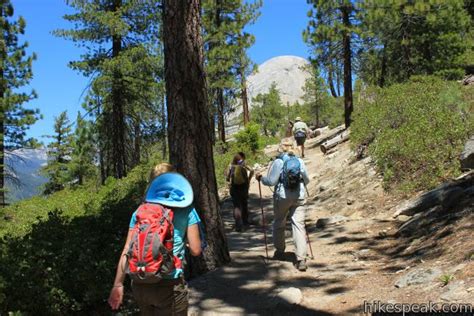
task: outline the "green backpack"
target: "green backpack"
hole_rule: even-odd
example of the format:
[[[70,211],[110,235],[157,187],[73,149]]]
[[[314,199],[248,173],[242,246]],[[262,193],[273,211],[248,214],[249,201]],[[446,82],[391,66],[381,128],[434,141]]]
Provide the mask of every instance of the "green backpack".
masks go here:
[[[232,175],[232,184],[239,185],[245,184],[248,182],[248,178],[247,171],[244,166],[240,165],[232,165],[231,169]]]

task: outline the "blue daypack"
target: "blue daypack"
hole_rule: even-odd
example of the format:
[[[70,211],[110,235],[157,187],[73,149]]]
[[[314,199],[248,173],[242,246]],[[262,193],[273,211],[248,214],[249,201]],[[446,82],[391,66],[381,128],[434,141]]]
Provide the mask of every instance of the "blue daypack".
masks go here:
[[[299,190],[302,179],[301,168],[301,164],[298,158],[294,155],[283,154],[278,158],[284,161],[282,172],[280,177],[280,181],[286,189],[291,190]]]

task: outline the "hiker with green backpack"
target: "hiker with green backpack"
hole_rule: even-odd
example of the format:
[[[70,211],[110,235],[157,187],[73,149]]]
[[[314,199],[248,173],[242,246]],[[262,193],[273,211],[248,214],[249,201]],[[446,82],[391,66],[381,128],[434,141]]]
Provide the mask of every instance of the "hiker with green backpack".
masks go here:
[[[292,228],[292,233],[296,249],[296,261],[295,266],[300,271],[306,271],[307,239],[305,225],[306,205],[306,186],[309,182],[309,178],[303,160],[298,157],[294,154],[293,143],[290,139],[285,139],[281,142],[279,150],[281,154],[273,162],[266,177],[257,172],[256,179],[267,186],[274,186],[274,194],[273,198],[274,206],[273,241],[275,249],[274,260],[283,260],[286,258],[285,253],[285,232],[286,220],[289,215]]]
[[[230,186],[230,193],[235,211],[233,212],[235,223],[235,229],[237,232],[241,232],[243,228],[249,226],[249,221],[248,202],[250,181],[254,173],[253,169],[246,165],[245,157],[245,153],[239,152],[234,156],[233,160],[226,171],[226,179]]]
[[[203,247],[200,236],[200,220],[196,210],[192,207],[193,197],[193,191],[189,182],[181,175],[175,172],[171,164],[163,163],[156,166],[152,171],[150,177],[150,184],[147,190],[144,201],[133,214],[129,226],[129,230],[124,248],[121,254],[117,268],[115,279],[108,301],[113,310],[117,310],[123,302],[125,273],[129,275],[132,280],[132,291],[140,309],[140,314],[145,316],[152,315],[186,316],[188,308],[188,290],[183,274],[183,268],[186,244],[192,256],[199,256]]]

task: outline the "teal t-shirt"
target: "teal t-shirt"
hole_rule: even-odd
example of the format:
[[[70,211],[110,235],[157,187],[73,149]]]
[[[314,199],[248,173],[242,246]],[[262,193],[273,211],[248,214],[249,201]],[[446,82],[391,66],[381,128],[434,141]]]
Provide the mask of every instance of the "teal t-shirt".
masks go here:
[[[188,226],[194,225],[200,223],[200,218],[193,206],[185,208],[174,208],[173,210],[174,216],[173,220],[174,230],[174,244],[173,251],[174,255],[183,261],[185,256],[185,238]],[[183,273],[182,269],[177,269],[169,275],[164,276],[165,279],[175,279],[180,277]],[[129,227],[132,228],[136,225],[136,210],[132,215]]]

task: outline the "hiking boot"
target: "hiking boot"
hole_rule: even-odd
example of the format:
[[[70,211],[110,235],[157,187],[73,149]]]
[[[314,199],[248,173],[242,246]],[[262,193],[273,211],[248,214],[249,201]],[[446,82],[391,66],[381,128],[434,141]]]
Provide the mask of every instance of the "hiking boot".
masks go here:
[[[273,256],[273,260],[284,261],[285,259],[285,253],[280,251],[275,251]]]
[[[305,260],[301,260],[297,262],[296,267],[298,270],[303,272],[307,270],[306,260],[305,262]]]

